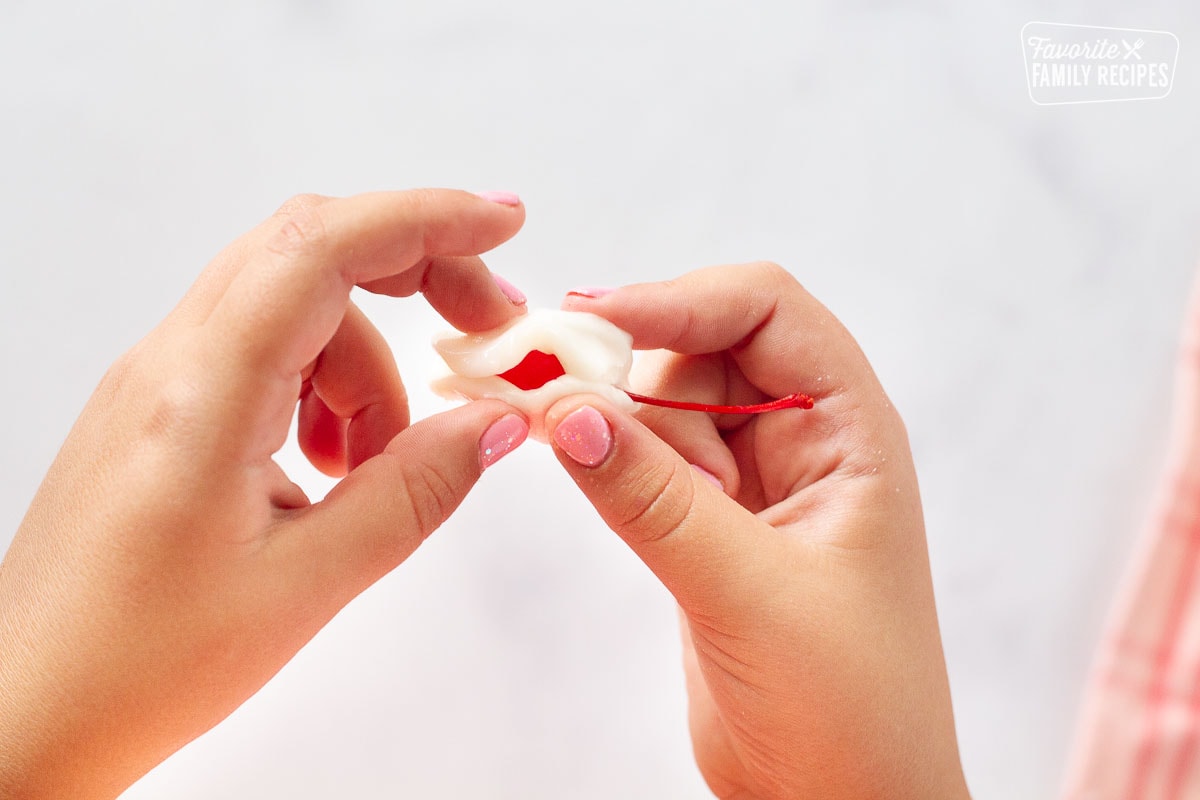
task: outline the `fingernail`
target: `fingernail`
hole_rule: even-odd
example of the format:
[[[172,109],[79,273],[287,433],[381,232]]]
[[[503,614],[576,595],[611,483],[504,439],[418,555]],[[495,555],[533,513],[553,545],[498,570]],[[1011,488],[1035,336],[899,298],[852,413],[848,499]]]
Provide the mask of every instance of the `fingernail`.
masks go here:
[[[595,409],[589,406],[582,406],[563,419],[556,428],[553,435],[555,441],[568,456],[581,465],[589,467],[599,466],[607,457],[612,448],[612,431],[606,419]]]
[[[480,197],[491,202],[508,206],[518,206],[521,202],[520,197],[514,193],[502,191],[486,191],[475,193]]]
[[[577,287],[567,292],[568,296],[575,296],[596,299],[603,297],[614,292],[616,288],[602,287]]]
[[[725,488],[723,482],[714,474],[696,464],[691,464],[692,468],[701,476],[717,487],[724,493]]]
[[[527,438],[529,431],[528,423],[519,415],[510,413],[495,421],[482,435],[479,442],[480,461],[482,469],[486,469],[494,464],[505,455],[515,449]]]
[[[525,294],[503,277],[493,272],[492,276],[497,285],[508,300],[516,306],[524,305],[527,301]]]

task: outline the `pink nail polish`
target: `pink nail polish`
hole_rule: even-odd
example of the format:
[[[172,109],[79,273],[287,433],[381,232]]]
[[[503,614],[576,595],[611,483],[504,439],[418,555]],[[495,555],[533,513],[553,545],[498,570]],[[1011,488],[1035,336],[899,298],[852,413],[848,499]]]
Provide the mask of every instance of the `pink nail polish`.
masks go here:
[[[496,421],[484,432],[479,441],[480,462],[482,469],[486,469],[494,464],[505,455],[518,447],[526,439],[529,432],[528,423],[517,414],[507,414]]]
[[[572,459],[583,466],[596,467],[603,463],[612,449],[612,431],[606,419],[595,409],[589,406],[582,406],[574,411],[561,421],[553,433],[553,438],[560,448]]]
[[[501,291],[510,302],[517,306],[524,305],[527,301],[525,294],[503,277],[493,272],[492,277]]]
[[[616,288],[602,287],[577,287],[567,292],[568,296],[573,296],[597,299],[605,296],[614,292]]]
[[[696,464],[691,464],[692,468],[701,476],[714,485],[724,493],[725,488],[723,482],[714,474]]]
[[[493,203],[514,207],[520,205],[521,201],[519,196],[514,193],[502,191],[486,191],[477,193],[478,196]]]

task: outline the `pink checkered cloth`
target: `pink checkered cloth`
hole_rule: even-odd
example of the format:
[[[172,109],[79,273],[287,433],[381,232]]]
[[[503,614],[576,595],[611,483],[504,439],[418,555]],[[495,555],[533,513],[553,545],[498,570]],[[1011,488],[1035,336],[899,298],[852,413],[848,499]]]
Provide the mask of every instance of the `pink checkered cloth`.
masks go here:
[[[1066,780],[1064,800],[1172,800],[1200,797],[1200,292],[1194,293],[1179,364],[1171,454],[1165,479],[1095,663]]]

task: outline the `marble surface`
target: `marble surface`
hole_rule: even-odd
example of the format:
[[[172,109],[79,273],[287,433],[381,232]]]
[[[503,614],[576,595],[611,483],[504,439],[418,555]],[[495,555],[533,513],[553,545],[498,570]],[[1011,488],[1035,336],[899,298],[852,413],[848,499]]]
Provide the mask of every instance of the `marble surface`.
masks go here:
[[[9,0],[0,11],[0,349],[5,369],[0,400],[0,548],[6,544],[59,444],[105,366],[159,320],[216,251],[292,194],[433,185],[520,191],[528,206],[527,228],[488,261],[540,305],[555,305],[567,287],[670,277],[702,264],[769,259],[785,264],[855,332],[908,423],[923,485],[934,574],[966,773],[976,799],[1051,797],[1057,786],[1091,651],[1142,519],[1164,454],[1175,340],[1199,248],[1198,7],[1192,3],[972,3],[612,2],[581,7],[539,0],[437,2],[65,3]],[[708,796],[690,757],[673,606],[665,592],[601,524],[542,446],[527,446],[488,474],[457,516],[407,563],[354,602],[255,698],[126,793],[129,798],[289,797],[696,798]],[[1029,19],[1172,30],[1183,42],[1174,92],[1163,101],[1038,108],[1027,97],[1018,31]],[[422,417],[444,406],[422,387],[437,366],[428,339],[441,325],[418,301],[362,301],[389,337]],[[279,458],[314,494],[326,487],[289,447]]]

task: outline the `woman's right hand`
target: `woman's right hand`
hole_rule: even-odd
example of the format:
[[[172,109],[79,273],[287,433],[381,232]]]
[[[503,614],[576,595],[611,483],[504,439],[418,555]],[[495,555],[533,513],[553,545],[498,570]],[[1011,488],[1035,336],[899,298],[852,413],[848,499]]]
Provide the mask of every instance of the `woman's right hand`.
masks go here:
[[[407,558],[458,505],[486,467],[525,438],[526,420],[496,400],[470,404],[410,425],[406,393],[387,342],[350,300],[353,285],[400,297],[420,292],[448,321],[464,330],[485,331],[525,313],[476,256],[516,234],[525,210],[513,195],[418,189],[341,198],[301,197],[221,252],[171,315],[109,371],[65,442],[0,565],[0,798],[113,798],[177,749],[215,725],[258,690],[348,602]],[[343,478],[322,501],[311,502],[274,459],[297,415],[297,441],[315,467]]]
[[[751,404],[801,391],[815,398],[815,408],[776,411],[756,416],[713,415],[643,407],[635,418],[596,398],[575,395],[551,407],[546,423],[560,461],[604,518],[670,590],[681,607],[691,735],[699,768],[712,790],[721,798],[966,798],[931,583],[916,476],[904,427],[856,342],[841,324],[782,268],[769,264],[702,269],[677,280],[570,294],[563,307],[600,315],[633,334],[635,348],[672,351],[659,362],[653,387],[637,387],[666,398],[723,404]]]

